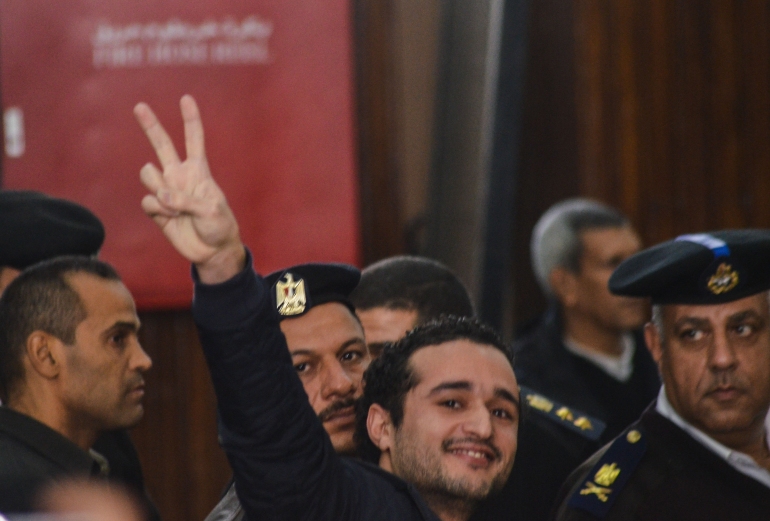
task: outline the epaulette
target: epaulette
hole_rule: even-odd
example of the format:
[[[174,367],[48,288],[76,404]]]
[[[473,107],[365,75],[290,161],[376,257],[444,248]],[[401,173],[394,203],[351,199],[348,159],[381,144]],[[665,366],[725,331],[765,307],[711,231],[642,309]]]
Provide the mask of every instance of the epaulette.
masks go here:
[[[622,489],[628,481],[639,463],[646,452],[647,444],[646,436],[640,428],[636,427],[628,430],[616,438],[592,468],[575,489],[568,501],[568,506],[586,511],[601,519],[606,515]]]
[[[564,427],[576,432],[593,441],[598,440],[606,428],[606,423],[596,418],[594,418],[580,411],[551,399],[524,386],[520,386],[521,395],[532,410],[541,415],[546,417]]]

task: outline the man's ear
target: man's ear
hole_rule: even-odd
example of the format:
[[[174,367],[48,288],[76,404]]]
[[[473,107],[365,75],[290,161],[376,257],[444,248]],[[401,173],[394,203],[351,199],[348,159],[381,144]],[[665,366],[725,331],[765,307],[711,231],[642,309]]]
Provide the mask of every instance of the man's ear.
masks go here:
[[[383,453],[389,452],[393,444],[393,438],[395,430],[391,418],[390,413],[377,403],[373,403],[369,409],[367,419],[367,429],[369,437],[376,447]]]
[[[35,331],[27,338],[26,347],[26,351],[29,362],[33,370],[44,378],[51,379],[57,377],[61,369],[61,360],[59,359],[62,354],[61,348],[62,344],[61,340],[50,334],[42,331]]]
[[[562,267],[556,267],[551,272],[549,276],[549,282],[552,290],[561,304],[566,307],[571,307],[576,304],[578,297],[577,279],[574,273]]]
[[[644,327],[644,336],[647,347],[650,352],[653,359],[659,368],[663,350],[661,333],[653,322],[647,322]]]

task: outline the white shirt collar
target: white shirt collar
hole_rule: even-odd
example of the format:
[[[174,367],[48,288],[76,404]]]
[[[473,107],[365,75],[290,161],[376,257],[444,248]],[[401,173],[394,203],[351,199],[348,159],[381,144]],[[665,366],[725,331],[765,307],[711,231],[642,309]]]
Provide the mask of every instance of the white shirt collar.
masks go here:
[[[612,356],[600,353],[590,349],[569,338],[564,338],[563,343],[566,349],[573,354],[585,359],[598,367],[615,379],[621,382],[627,382],[633,374],[633,359],[636,347],[632,333],[624,333],[621,339],[621,347],[622,351],[620,356]]]
[[[692,425],[679,415],[668,400],[665,391],[665,386],[661,385],[655,409],[660,415],[666,418],[679,427],[697,441],[726,461],[730,465],[740,472],[749,476],[770,488],[770,472],[759,465],[748,455],[725,446]],[[766,442],[770,448],[770,410],[765,420],[765,428]]]

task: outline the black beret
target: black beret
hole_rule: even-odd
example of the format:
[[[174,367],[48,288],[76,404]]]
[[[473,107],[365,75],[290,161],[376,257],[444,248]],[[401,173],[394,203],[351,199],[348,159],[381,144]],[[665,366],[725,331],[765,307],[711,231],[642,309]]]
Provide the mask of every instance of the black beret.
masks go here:
[[[349,300],[349,296],[360,280],[360,270],[350,265],[334,263],[309,263],[295,266],[274,272],[264,277],[270,288],[271,297],[275,307],[282,319],[300,316],[306,313],[315,306],[330,302],[338,302],[346,306],[355,314],[354,308]]]
[[[0,266],[8,266],[21,270],[38,262],[62,255],[96,255],[104,240],[105,234],[104,227],[98,218],[87,209],[73,202],[48,196],[41,193],[30,191],[0,191]]]
[[[615,294],[638,297],[650,297],[655,304],[719,304],[734,301],[770,289],[770,230],[745,229],[717,231],[703,234],[684,235],[644,250],[626,259],[613,273],[609,281],[609,290]]]

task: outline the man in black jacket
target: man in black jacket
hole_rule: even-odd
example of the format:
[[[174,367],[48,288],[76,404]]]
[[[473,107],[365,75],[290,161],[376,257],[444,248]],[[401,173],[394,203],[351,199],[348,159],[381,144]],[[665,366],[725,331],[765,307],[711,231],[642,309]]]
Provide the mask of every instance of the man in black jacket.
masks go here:
[[[108,431],[134,427],[143,416],[144,374],[151,366],[151,361],[137,341],[139,322],[131,295],[110,265],[87,257],[62,257],[28,268],[7,287],[0,301],[0,394],[5,404],[0,411],[0,512],[24,512],[33,508],[35,497],[41,487],[57,479],[95,476],[110,477],[109,461],[91,449],[98,436]]]
[[[86,208],[71,201],[28,190],[2,190],[0,194],[0,261],[0,294],[25,269],[37,263],[65,255],[80,255],[96,257],[105,239],[105,230],[99,218]],[[127,485],[131,490],[143,499],[150,519],[159,520],[160,516],[155,506],[146,494],[143,473],[137,452],[126,430],[122,429],[101,434],[91,449],[105,458],[109,464],[109,478]]]
[[[474,323],[449,323],[415,336],[402,350],[405,380],[399,383],[392,403],[373,402],[368,412],[369,435],[382,455],[380,463],[387,471],[338,456],[308,401],[294,368],[279,326],[279,316],[265,283],[251,268],[251,259],[240,240],[238,226],[222,192],[213,181],[206,160],[199,112],[192,97],[184,96],[180,103],[185,124],[187,159],[181,162],[171,141],[147,105],[138,104],[134,113],[155,149],[164,171],[148,163],[141,171],[142,181],[151,193],[142,200],[143,209],[157,222],[173,246],[195,266],[195,295],[193,311],[218,399],[221,437],[235,474],[236,489],[248,519],[407,519],[467,519],[473,504],[506,479],[514,460],[519,410],[517,383],[503,346],[493,333]]]
[[[566,497],[557,514],[558,521],[619,520],[661,521],[691,519],[759,521],[770,519],[770,274],[770,230],[732,230],[678,237],[639,253],[621,264],[610,279],[610,288],[615,294],[653,298],[653,321],[645,326],[646,340],[661,372],[663,385],[655,404],[634,424],[579,469],[565,488]]]
[[[618,264],[641,248],[641,241],[627,219],[614,209],[588,199],[571,199],[554,205],[539,220],[533,231],[531,246],[532,266],[541,287],[552,303],[537,325],[514,343],[517,377],[520,383],[601,420],[607,425],[601,440],[606,443],[638,417],[660,388],[658,374],[646,348],[640,329],[649,313],[645,300],[612,295],[607,288],[609,277]]]

